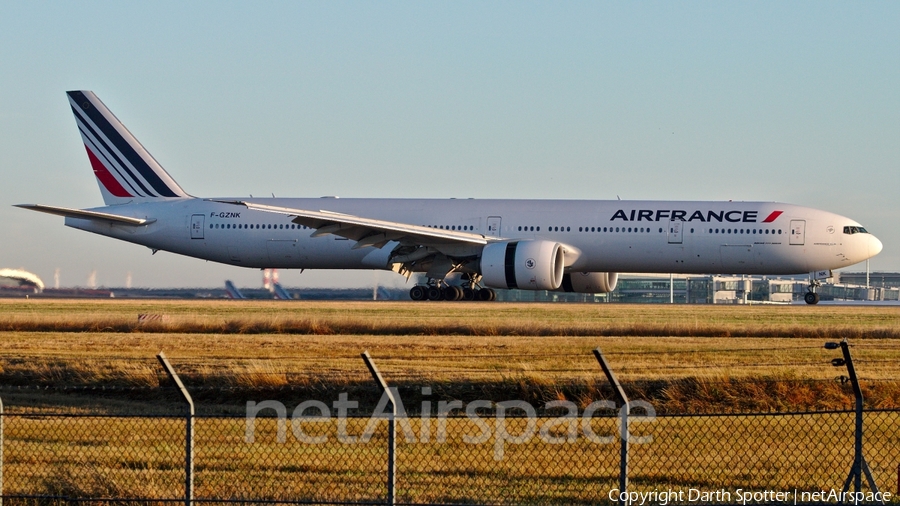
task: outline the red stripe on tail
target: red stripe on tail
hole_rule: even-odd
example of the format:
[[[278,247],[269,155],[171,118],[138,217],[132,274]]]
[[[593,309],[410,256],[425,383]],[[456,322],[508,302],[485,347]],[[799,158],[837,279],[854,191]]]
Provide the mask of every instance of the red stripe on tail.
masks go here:
[[[762,223],[770,223],[772,222],[780,216],[783,212],[784,211],[774,211],[763,220]]]
[[[95,175],[104,187],[115,197],[133,197],[113,176],[103,164],[93,153],[89,147],[85,145],[86,150]]]

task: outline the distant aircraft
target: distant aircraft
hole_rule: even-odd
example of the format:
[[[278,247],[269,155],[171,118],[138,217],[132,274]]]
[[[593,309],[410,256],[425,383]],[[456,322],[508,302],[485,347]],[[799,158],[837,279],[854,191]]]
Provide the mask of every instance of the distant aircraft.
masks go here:
[[[426,283],[412,287],[409,294],[413,300],[492,300],[498,289],[558,290],[586,293],[608,293],[616,287],[619,272],[663,273],[756,274],[783,275],[809,273],[810,280],[806,303],[817,304],[816,287],[836,269],[869,259],[882,251],[882,243],[856,221],[836,214],[795,205],[770,202],[539,200],[273,198],[198,198],[187,194],[100,100],[91,91],[69,91],[69,100],[106,206],[82,210],[35,204],[18,207],[65,216],[67,226],[170,252],[228,264],[256,268],[346,269],[384,269],[406,274],[425,273]]]
[[[240,290],[235,286],[231,280],[226,280],[225,287],[226,293],[229,298],[234,299],[241,300],[246,298]]]
[[[293,298],[287,290],[279,283],[273,282],[271,287],[271,291],[275,299],[282,300],[292,300]]]

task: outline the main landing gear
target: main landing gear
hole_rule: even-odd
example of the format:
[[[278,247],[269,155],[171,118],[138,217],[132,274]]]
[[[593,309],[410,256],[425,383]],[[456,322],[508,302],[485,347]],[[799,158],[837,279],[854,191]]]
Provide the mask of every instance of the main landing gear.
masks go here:
[[[461,286],[454,285],[450,285],[444,282],[431,279],[426,285],[417,285],[412,287],[409,292],[410,298],[414,301],[422,301],[427,300],[436,301],[440,300],[453,301],[493,301],[496,297],[496,293],[493,289],[478,287],[476,283],[468,279],[465,285]]]

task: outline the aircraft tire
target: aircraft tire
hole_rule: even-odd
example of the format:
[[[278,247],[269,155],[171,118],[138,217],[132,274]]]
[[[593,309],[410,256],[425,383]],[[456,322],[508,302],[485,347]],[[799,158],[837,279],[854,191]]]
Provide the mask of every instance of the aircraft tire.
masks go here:
[[[818,293],[811,292],[807,292],[804,297],[805,302],[810,305],[814,305],[818,303],[820,301],[820,297]]]
[[[443,300],[443,293],[440,287],[434,286],[430,286],[426,288],[427,295],[427,299],[433,301]]]
[[[467,287],[463,287],[465,288],[462,288],[463,295],[462,296],[462,300],[469,301],[474,301],[476,298],[476,293],[474,289]]]
[[[475,295],[477,300],[482,301],[488,301],[492,300],[492,290],[488,288],[478,289]]]
[[[454,286],[447,286],[442,289],[443,299],[449,301],[456,301],[461,299],[461,294],[458,288]]]
[[[409,293],[410,297],[413,301],[420,301],[425,300],[427,294],[424,286],[416,285],[411,288]]]

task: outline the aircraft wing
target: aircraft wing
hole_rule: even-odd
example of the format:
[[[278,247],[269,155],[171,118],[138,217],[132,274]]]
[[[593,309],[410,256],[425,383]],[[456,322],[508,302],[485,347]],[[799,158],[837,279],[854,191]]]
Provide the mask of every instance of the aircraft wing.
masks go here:
[[[490,240],[483,235],[469,232],[438,229],[418,225],[374,219],[323,210],[314,211],[266,205],[243,201],[235,201],[215,200],[218,202],[242,205],[249,209],[286,215],[295,217],[293,222],[315,229],[311,237],[317,237],[331,234],[356,241],[354,249],[370,246],[379,248],[392,240],[402,243],[424,245],[450,244],[473,245],[485,245]]]
[[[67,217],[108,222],[124,225],[135,226],[147,225],[156,221],[152,218],[148,219],[136,218],[101,212],[75,209],[37,204],[22,204],[14,206],[21,208]]]

